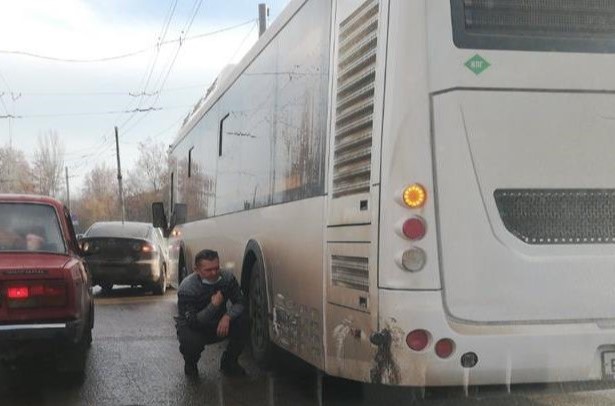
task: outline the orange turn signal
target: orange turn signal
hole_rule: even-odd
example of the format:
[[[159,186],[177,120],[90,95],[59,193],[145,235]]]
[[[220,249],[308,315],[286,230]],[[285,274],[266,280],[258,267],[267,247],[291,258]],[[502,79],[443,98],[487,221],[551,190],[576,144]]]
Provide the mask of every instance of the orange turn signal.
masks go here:
[[[404,189],[403,195],[403,200],[406,205],[411,208],[419,208],[423,207],[426,201],[427,197],[427,193],[425,189],[422,185],[418,184],[413,184]]]

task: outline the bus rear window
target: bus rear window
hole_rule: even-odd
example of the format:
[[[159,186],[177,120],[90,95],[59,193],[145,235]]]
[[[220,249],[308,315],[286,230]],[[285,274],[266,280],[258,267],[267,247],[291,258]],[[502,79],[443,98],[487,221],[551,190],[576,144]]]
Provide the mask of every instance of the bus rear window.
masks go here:
[[[533,0],[529,1],[511,0],[451,0],[455,46],[462,48],[574,52],[585,52],[600,53],[615,52],[615,1],[607,0]]]

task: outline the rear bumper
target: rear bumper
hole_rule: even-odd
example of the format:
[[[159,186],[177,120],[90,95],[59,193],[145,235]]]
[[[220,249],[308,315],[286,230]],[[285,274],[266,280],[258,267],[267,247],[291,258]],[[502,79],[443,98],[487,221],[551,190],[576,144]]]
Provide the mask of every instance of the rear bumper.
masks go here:
[[[595,322],[523,325],[473,325],[454,321],[447,317],[442,300],[441,292],[420,292],[380,291],[380,326],[388,329],[393,337],[391,348],[392,358],[399,370],[400,385],[417,386],[441,386],[509,384],[546,382],[587,381],[603,379],[603,352],[615,350],[615,325],[601,326]],[[424,329],[430,332],[432,338],[427,348],[420,352],[413,351],[406,345],[405,336],[414,329]],[[454,353],[447,359],[439,359],[435,353],[435,343],[442,338],[449,338],[455,341]],[[474,352],[478,357],[478,363],[472,368],[464,368],[461,364],[462,354]]]
[[[103,283],[133,285],[148,284],[157,282],[160,277],[160,270],[161,268],[159,260],[145,260],[127,264],[120,264],[96,263],[89,264],[89,268],[92,275],[94,285],[99,285]]]
[[[25,355],[31,355],[42,354],[53,355],[56,350],[76,345],[79,341],[83,333],[84,327],[84,322],[80,320],[64,322],[20,324],[10,324],[0,325],[0,360],[10,360],[18,358]]]

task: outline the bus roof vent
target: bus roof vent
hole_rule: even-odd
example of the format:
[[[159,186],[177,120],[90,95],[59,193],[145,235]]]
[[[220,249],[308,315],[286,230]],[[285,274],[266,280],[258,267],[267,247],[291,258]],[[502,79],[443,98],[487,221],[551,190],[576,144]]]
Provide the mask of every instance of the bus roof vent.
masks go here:
[[[373,121],[376,67],[377,41],[379,6],[378,0],[368,0],[339,25],[337,84],[333,187],[333,198],[342,196],[369,192],[370,188]]]

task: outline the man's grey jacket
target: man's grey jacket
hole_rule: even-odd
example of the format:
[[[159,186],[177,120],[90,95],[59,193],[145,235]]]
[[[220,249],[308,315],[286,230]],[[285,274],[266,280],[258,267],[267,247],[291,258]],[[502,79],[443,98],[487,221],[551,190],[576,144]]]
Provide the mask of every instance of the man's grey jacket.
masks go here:
[[[178,290],[178,316],[176,319],[179,324],[187,323],[189,327],[198,330],[216,325],[224,314],[228,314],[233,321],[244,312],[245,306],[245,301],[237,281],[233,274],[227,271],[221,271],[219,280],[215,283],[211,284],[204,281],[195,271],[183,280]],[[211,302],[211,298],[217,291],[221,292],[224,298],[222,304],[218,306],[214,306]],[[229,307],[226,306],[229,300],[233,304]]]

